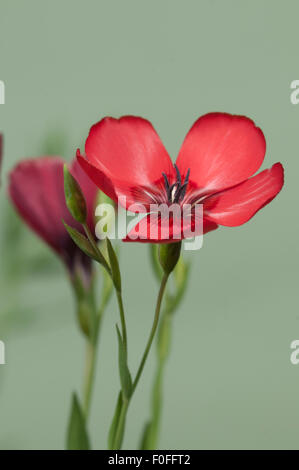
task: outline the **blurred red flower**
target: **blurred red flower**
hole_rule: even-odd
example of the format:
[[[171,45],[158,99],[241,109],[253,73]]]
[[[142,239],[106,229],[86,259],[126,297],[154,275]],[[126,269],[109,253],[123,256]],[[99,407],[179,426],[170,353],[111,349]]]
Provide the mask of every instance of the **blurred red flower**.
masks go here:
[[[199,118],[194,124],[185,138],[174,166],[158,135],[149,121],[139,117],[125,116],[119,119],[105,118],[91,128],[85,147],[85,157],[77,151],[78,161],[84,170],[100,189],[116,202],[119,196],[126,196],[127,208],[132,204],[144,204],[147,213],[151,204],[177,203],[182,207],[186,204],[203,204],[203,233],[216,229],[218,225],[237,226],[246,222],[259,210],[271,201],[279,192],[283,185],[283,166],[278,163],[256,175],[252,176],[262,165],[266,149],[265,139],[261,130],[248,117],[219,113],[210,113]],[[164,239],[159,235],[157,239],[150,238],[150,216],[146,215],[138,225],[139,237],[137,241],[168,242],[173,240]],[[181,226],[178,226],[180,238],[184,238]],[[159,218],[160,230],[163,223],[163,218]],[[130,233],[124,241],[130,241]],[[193,210],[192,226],[195,222]]]
[[[65,201],[63,167],[65,162],[60,157],[47,156],[22,161],[13,169],[10,175],[9,192],[10,197],[19,214],[28,226],[56,252],[65,263],[71,274],[78,268],[84,268],[85,273],[90,274],[91,261],[74,243],[65,229],[62,220],[83,233],[81,225],[74,221],[67,208]],[[70,166],[71,172],[78,182],[85,196],[88,210],[88,225],[94,232],[94,209],[96,201],[97,188],[81,169],[75,159]]]

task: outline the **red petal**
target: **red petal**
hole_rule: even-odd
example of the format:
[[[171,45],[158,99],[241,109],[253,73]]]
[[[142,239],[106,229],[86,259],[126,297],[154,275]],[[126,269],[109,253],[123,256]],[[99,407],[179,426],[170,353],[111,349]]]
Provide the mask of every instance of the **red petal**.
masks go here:
[[[185,238],[181,224],[173,224],[167,220],[160,218],[156,220],[151,218],[149,214],[148,214],[131,230],[123,240],[125,242],[137,242],[160,243],[170,243],[181,240]],[[203,219],[203,233],[204,234],[216,229],[219,225],[207,219]],[[185,226],[185,230],[191,229],[194,233],[194,219],[188,226]],[[164,239],[163,233],[169,233],[169,237]],[[132,238],[137,232],[138,234],[138,238]],[[153,236],[154,232],[151,232],[151,229],[156,232],[157,236]],[[193,234],[196,235],[202,234],[201,232]]]
[[[149,121],[139,117],[125,116],[119,119],[105,118],[91,128],[85,147],[86,157],[91,167],[79,158],[80,163],[97,184],[101,190],[114,199],[115,194],[129,196],[139,193],[138,189],[144,187],[152,187],[155,182],[161,179],[163,171],[171,181],[174,176],[174,168],[169,156],[158,135]],[[131,202],[144,202],[137,199],[131,198]]]
[[[246,222],[259,210],[271,201],[279,192],[283,186],[284,176],[283,166],[277,162],[272,168],[263,171],[257,175],[238,185],[232,188],[211,196],[204,201],[204,214],[212,221],[225,226],[237,226]]]
[[[221,190],[238,184],[254,174],[262,164],[266,148],[265,138],[261,130],[255,126],[254,122],[246,117],[221,113],[210,113],[199,118],[194,124],[188,133],[181,147],[176,163],[182,175],[186,175],[188,168],[190,168],[190,179],[200,188],[208,190]]]
[[[111,181],[106,176],[104,172],[97,167],[92,164],[85,158],[81,155],[79,149],[77,151],[77,160],[80,165],[84,171],[93,182],[106,194],[113,200],[117,203],[117,196]]]

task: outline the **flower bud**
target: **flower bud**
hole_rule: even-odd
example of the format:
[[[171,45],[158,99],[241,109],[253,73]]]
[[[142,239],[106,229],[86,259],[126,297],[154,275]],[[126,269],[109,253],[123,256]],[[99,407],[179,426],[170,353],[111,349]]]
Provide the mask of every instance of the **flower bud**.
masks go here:
[[[167,244],[161,244],[159,247],[159,257],[160,263],[163,269],[166,274],[170,274],[172,272],[176,265],[179,259],[181,250],[181,241],[178,241],[180,242],[176,242]]]

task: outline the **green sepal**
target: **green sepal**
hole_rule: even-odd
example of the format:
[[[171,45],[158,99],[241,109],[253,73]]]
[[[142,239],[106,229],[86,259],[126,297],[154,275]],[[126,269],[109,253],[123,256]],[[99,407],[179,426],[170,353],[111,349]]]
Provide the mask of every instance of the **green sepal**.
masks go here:
[[[65,163],[64,168],[64,188],[66,204],[71,214],[76,221],[82,224],[86,223],[87,215],[87,210],[85,198],[78,183],[75,179],[71,174],[69,170],[67,165]]]
[[[178,242],[177,242],[166,244],[160,244],[159,249],[159,259],[161,266],[166,274],[170,274],[172,272],[176,265],[179,259],[181,250],[181,241]]]

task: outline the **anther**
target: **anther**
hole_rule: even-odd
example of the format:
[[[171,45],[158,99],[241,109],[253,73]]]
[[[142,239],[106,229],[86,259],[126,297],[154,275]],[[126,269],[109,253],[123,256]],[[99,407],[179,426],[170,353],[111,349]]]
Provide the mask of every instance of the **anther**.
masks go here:
[[[188,184],[189,180],[190,172],[190,167],[188,170],[183,184],[182,185],[182,180],[180,172],[176,164],[174,164],[174,167],[176,172],[177,178],[176,182],[171,185],[170,186],[169,181],[165,173],[162,173],[164,180],[167,197],[169,202],[172,203],[172,202],[177,203],[184,198]]]
[[[176,171],[177,177],[177,182],[180,187],[181,185],[181,175],[179,170],[176,164],[174,164],[174,167]]]

